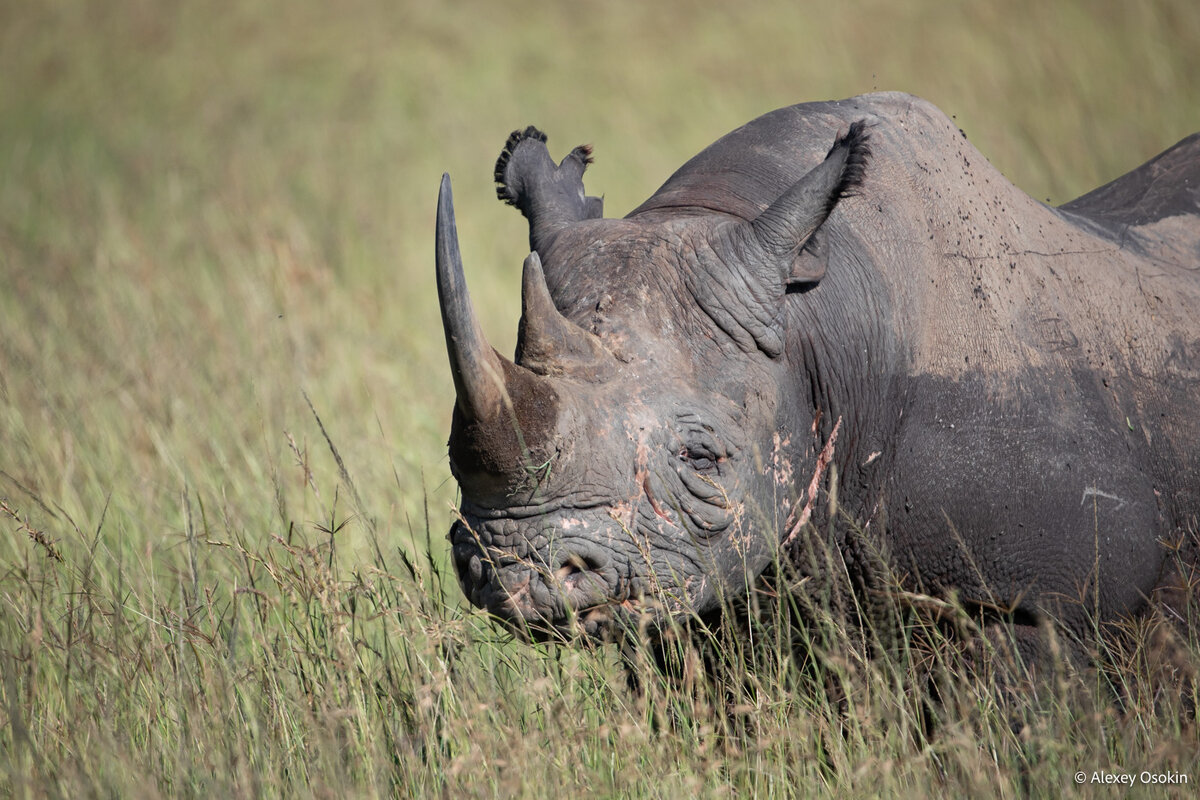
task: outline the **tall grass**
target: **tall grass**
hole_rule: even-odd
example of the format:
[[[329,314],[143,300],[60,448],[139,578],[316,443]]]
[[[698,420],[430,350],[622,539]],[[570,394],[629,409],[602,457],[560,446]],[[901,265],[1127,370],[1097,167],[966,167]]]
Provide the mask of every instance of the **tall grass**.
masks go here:
[[[1200,780],[1195,731],[1162,655],[1166,627],[1135,631],[1095,672],[1067,670],[1000,705],[996,683],[942,631],[974,623],[928,599],[909,598],[883,645],[804,592],[765,594],[736,616],[739,629],[676,648],[665,676],[644,652],[515,643],[465,606],[446,566],[445,532],[454,496],[443,449],[452,399],[432,281],[432,206],[439,173],[453,171],[466,266],[492,342],[512,349],[525,233],[520,218],[494,200],[490,167],[509,130],[534,122],[550,132],[553,152],[590,140],[599,156],[587,178],[615,215],[632,208],[694,151],[759,113],[795,101],[905,88],[943,106],[990,159],[1033,195],[1063,201],[1139,163],[1200,126],[1200,17],[1190,2],[1042,4],[794,4],[474,3],[187,3],[54,1],[0,6],[0,796],[544,795],[558,792],[622,796],[849,794],[1091,794],[1072,779],[1076,770],[1174,772]],[[1198,662],[1195,640],[1174,644],[1183,669]],[[820,645],[794,652],[793,637]]]
[[[713,629],[665,644],[665,656],[607,647],[520,645],[447,599],[454,590],[431,542],[417,555],[384,543],[374,522],[339,505],[339,488],[312,483],[309,492],[324,495],[324,518],[255,540],[185,493],[179,499],[186,524],[172,553],[146,556],[108,547],[105,520],[55,543],[6,504],[22,535],[6,541],[0,632],[5,726],[1,762],[14,796],[289,796],[295,794],[538,796],[561,792],[617,796],[971,793],[1073,795],[1075,773],[1128,771],[1194,779],[1200,765],[1192,709],[1199,647],[1164,624],[1131,633],[1121,654],[1101,659],[1103,671],[1081,671],[1065,656],[1034,681],[1021,670],[1004,630],[986,632],[950,603],[901,595],[890,626],[858,628],[826,591],[778,581],[730,610]],[[370,543],[370,554],[346,567],[338,542],[355,531]],[[1152,663],[1166,651],[1177,663]]]

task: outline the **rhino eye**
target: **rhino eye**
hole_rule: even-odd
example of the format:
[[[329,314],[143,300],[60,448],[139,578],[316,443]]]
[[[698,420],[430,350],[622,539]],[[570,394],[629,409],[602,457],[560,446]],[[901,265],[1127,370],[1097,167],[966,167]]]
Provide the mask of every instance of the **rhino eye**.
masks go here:
[[[724,459],[709,444],[700,442],[692,442],[681,447],[678,454],[679,458],[697,471],[709,471],[719,467],[719,463]]]

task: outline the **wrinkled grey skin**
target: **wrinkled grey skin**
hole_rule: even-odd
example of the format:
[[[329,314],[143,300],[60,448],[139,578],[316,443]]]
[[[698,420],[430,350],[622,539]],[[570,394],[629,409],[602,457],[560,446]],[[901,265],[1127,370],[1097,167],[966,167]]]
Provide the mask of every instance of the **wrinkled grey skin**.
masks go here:
[[[1172,546],[1196,532],[1200,492],[1200,137],[1191,137],[1126,177],[1057,209],[1038,204],[998,174],[940,111],[915,97],[891,93],[783,108],[734,131],[692,159],[625,220],[604,219],[580,180],[591,152],[579,147],[556,166],[535,130],[513,134],[496,169],[500,195],[529,218],[533,254],[526,261],[519,346],[513,362],[488,347],[471,310],[458,253],[448,178],[439,201],[438,277],[457,399],[450,441],[451,468],[462,489],[461,518],[450,531],[455,564],[466,596],[525,634],[606,633],[644,617],[708,612],[762,571],[803,519],[819,455],[825,449],[838,469],[840,507],[913,589],[948,593],[1032,627],[1047,612],[1079,634],[1093,611],[1106,621],[1140,611],[1173,559]],[[823,496],[808,504],[817,520],[827,507]]]

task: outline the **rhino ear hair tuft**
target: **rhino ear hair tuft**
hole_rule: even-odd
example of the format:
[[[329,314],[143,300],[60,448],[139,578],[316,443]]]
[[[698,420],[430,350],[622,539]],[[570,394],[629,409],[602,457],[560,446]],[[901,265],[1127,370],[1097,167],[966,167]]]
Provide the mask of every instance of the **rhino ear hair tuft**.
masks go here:
[[[494,170],[494,177],[497,184],[497,190],[498,198],[509,205],[517,206],[520,196],[521,186],[511,185],[508,173],[508,168],[515,152],[523,141],[530,140],[544,144],[548,139],[547,135],[532,125],[522,130],[514,130],[509,136],[497,160]]]
[[[602,200],[586,195],[582,178],[587,167],[593,160],[591,145],[576,146],[558,165],[551,158],[546,144],[547,136],[537,128],[531,126],[511,133],[496,163],[494,174],[499,199],[519,209],[529,222],[531,250],[546,251],[549,241],[562,226],[602,216]]]
[[[868,160],[871,155],[869,127],[865,120],[859,120],[851,124],[847,132],[837,137],[826,158],[839,155],[839,150],[845,150],[843,170],[840,179],[828,202],[828,211],[832,211],[833,206],[842,198],[857,196],[864,179]]]
[[[579,161],[585,168],[594,162],[593,151],[592,145],[588,144],[584,144],[576,147],[572,150],[568,157]]]
[[[842,198],[855,195],[863,183],[867,164],[870,155],[868,126],[864,120],[853,122],[845,134],[837,136],[825,159],[796,182],[748,225],[749,234],[761,250],[762,257],[787,288],[819,281],[825,274],[825,259],[819,256],[819,242],[814,242],[813,238]]]

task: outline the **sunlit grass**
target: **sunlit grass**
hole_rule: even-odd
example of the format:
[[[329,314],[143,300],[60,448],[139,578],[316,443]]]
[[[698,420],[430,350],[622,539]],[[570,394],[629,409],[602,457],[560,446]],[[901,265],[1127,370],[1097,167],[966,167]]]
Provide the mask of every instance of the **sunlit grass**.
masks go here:
[[[465,605],[444,562],[454,489],[444,458],[452,397],[432,279],[432,209],[440,173],[452,171],[467,271],[491,341],[512,350],[526,232],[518,215],[495,200],[490,169],[509,130],[533,122],[549,132],[556,156],[583,141],[597,148],[588,183],[615,216],[629,211],[696,150],[758,114],[788,103],[887,89],[911,90],[942,106],[996,165],[1035,197],[1064,201],[1138,164],[1200,126],[1200,16],[1189,2],[827,4],[535,3],[170,3],[54,1],[0,6],[0,631],[0,795],[465,795],[746,796],[1072,793],[1075,769],[1158,769],[1199,775],[1193,723],[1162,681],[1150,646],[1109,657],[1110,671],[1062,675],[1006,708],[988,678],[970,678],[938,627],[897,611],[901,634],[881,653],[819,604],[804,624],[817,646],[802,664],[792,654],[787,626],[760,623],[754,638],[717,638],[720,681],[688,667],[681,683],[633,659],[643,690],[632,693],[617,650],[515,644]],[[945,680],[935,707],[912,677],[932,670]]]

